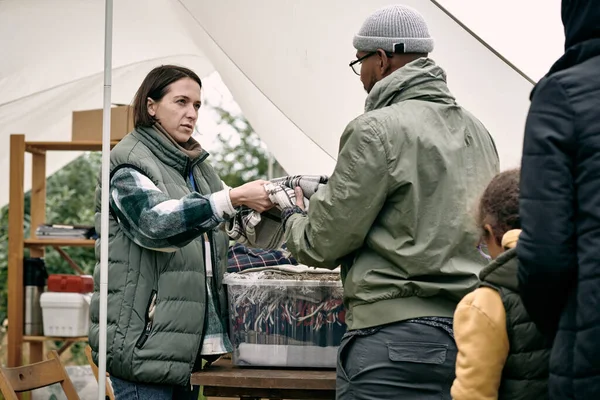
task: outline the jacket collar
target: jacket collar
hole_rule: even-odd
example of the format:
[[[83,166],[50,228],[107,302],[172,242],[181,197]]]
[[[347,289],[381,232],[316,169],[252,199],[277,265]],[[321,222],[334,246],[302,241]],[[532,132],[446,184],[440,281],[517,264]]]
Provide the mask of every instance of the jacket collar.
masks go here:
[[[185,177],[188,173],[191,167],[205,160],[210,155],[200,145],[195,139],[191,138],[183,147],[168,138],[166,133],[163,133],[154,127],[138,127],[131,134],[135,136],[141,142],[148,147],[157,159],[163,163],[175,169]]]
[[[548,76],[560,71],[582,63],[589,59],[600,55],[600,38],[593,38],[577,44],[569,48],[561,58],[554,63],[547,75]]]
[[[593,39],[590,39],[584,42],[575,45],[569,48],[562,57],[555,62],[544,78],[548,78],[552,75],[582,63],[590,59],[600,55],[600,38]],[[536,91],[543,79],[535,85],[530,94],[530,100],[532,99]]]
[[[518,292],[518,280],[517,275],[518,265],[516,248],[513,248],[504,252],[495,260],[482,269],[479,275],[481,281],[487,282]]]
[[[455,99],[450,92],[446,83],[446,75],[442,68],[436,65],[434,61],[429,58],[419,58],[398,69],[375,84],[371,91],[368,95],[365,104],[365,112],[367,112],[385,107],[398,102],[412,99],[426,101],[448,104],[456,104]]]

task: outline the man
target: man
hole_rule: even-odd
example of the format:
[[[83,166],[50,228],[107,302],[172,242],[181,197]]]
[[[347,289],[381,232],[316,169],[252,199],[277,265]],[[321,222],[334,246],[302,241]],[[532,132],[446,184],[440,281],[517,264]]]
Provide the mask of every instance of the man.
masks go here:
[[[337,163],[328,183],[312,196],[307,216],[298,206],[284,210],[283,217],[288,248],[299,261],[309,265],[333,268],[341,264],[349,331],[342,341],[338,354],[337,399],[450,399],[456,355],[451,318],[459,300],[477,285],[477,275],[485,261],[476,250],[478,236],[472,218],[472,207],[498,169],[498,158],[492,138],[480,122],[457,104],[446,84],[444,71],[427,56],[434,48],[425,20],[416,10],[397,5],[378,10],[367,19],[354,39],[357,59],[350,64],[360,78],[368,94],[364,114],[349,123],[341,138]]]
[[[553,343],[550,360],[549,399],[600,399],[600,200],[600,66],[600,0],[562,0],[562,17],[565,33],[565,53],[535,87],[526,126],[522,163],[520,211],[523,230],[517,251],[520,263],[519,276],[522,299],[532,319]]]

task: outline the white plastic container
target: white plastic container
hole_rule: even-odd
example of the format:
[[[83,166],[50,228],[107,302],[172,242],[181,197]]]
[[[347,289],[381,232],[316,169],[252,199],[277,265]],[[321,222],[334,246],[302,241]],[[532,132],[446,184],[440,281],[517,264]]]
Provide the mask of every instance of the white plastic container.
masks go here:
[[[243,366],[249,366],[335,368],[337,351],[346,328],[342,285],[337,274],[329,270],[319,274],[313,269],[297,267],[262,268],[256,271],[226,274],[223,283],[227,285],[231,340],[234,347],[233,364]]]
[[[72,337],[87,336],[89,327],[89,295],[76,293],[56,292],[46,292],[41,295],[40,303],[42,308],[44,333],[45,336],[62,337]]]

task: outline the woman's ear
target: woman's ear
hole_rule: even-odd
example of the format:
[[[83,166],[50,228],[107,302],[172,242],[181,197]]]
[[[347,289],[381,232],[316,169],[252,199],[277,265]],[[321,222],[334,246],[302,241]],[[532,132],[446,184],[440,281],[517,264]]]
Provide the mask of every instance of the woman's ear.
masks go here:
[[[156,103],[153,99],[149,98],[147,100],[147,110],[150,116],[155,117],[156,115]]]

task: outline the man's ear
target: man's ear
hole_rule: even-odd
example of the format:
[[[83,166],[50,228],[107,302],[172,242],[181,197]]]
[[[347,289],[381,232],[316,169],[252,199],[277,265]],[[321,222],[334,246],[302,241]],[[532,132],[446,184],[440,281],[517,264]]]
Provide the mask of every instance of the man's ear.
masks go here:
[[[153,99],[149,98],[147,100],[147,110],[150,116],[155,117],[156,115],[156,103]]]
[[[377,54],[379,58],[380,66],[380,72],[382,76],[386,75],[390,68],[390,60],[385,51],[381,49],[377,49]]]

